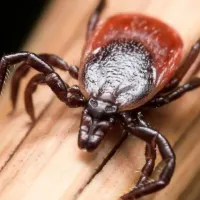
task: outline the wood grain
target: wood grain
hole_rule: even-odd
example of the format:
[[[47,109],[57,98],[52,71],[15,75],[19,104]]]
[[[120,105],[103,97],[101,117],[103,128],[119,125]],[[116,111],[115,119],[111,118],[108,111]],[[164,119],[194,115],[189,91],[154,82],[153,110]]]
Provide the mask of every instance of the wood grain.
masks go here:
[[[104,200],[115,200],[134,186],[144,163],[144,143],[136,138],[129,136],[121,145],[122,134],[116,129],[111,132],[100,147],[92,154],[81,152],[77,146],[77,136],[81,112],[81,109],[70,109],[56,99],[47,87],[40,87],[33,98],[38,117],[35,124],[31,124],[29,119],[24,110],[23,101],[23,91],[26,84],[34,72],[31,72],[27,78],[23,81],[16,112],[10,116],[5,115],[11,108],[9,102],[9,84],[1,98],[0,107],[1,111],[0,120],[1,129],[0,138],[1,142],[0,151],[0,200],[30,200],[34,199],[63,200],[83,200],[87,199]],[[198,132],[200,125],[199,121],[200,107],[199,99],[200,89],[186,95],[179,100],[161,109],[152,110],[146,115],[154,127],[163,133],[174,147],[177,155],[177,168],[171,184],[165,190],[142,199],[156,199],[168,200],[185,199],[194,200],[200,198],[198,178],[200,174],[200,166],[197,159],[200,152],[200,138]],[[87,20],[98,1],[90,0],[81,0],[67,1],[55,0],[49,5],[42,18],[30,37],[29,43],[25,45],[24,49],[38,53],[43,52],[54,53],[61,56],[69,63],[78,65],[84,41]],[[115,13],[124,12],[141,12],[158,18],[174,27],[180,34],[184,41],[185,55],[200,35],[200,14],[199,10],[200,4],[199,0],[177,0],[173,1],[147,0],[110,0],[102,17],[102,20]],[[59,72],[68,83],[74,83],[66,74]],[[158,156],[157,164],[161,160]],[[108,162],[103,163],[106,157]]]

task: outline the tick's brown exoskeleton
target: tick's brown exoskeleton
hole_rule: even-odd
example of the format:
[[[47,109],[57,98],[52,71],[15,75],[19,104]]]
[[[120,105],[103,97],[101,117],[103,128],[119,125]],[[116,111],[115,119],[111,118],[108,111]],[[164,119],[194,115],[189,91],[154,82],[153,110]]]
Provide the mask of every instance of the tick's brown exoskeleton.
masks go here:
[[[95,150],[102,140],[110,127],[114,125],[116,121],[120,122],[124,129],[130,133],[138,137],[146,142],[146,163],[142,170],[142,174],[135,188],[129,193],[121,197],[123,199],[134,199],[157,191],[165,187],[170,181],[174,171],[175,165],[175,155],[169,143],[159,132],[155,130],[144,120],[142,112],[144,108],[152,107],[159,107],[169,103],[177,99],[187,92],[192,90],[200,86],[200,78],[194,78],[184,85],[180,86],[178,85],[196,59],[200,52],[200,41],[197,41],[182,64],[180,64],[182,55],[183,44],[181,39],[174,29],[158,20],[147,16],[136,14],[122,14],[114,16],[108,19],[103,23],[98,23],[100,14],[105,6],[105,0],[101,0],[91,17],[88,24],[87,41],[81,61],[81,67],[70,66],[63,60],[55,55],[43,54],[37,55],[27,52],[23,52],[2,56],[0,63],[0,91],[2,87],[8,67],[17,63],[22,62],[13,77],[11,97],[13,103],[13,107],[15,108],[19,85],[21,77],[26,75],[31,67],[35,69],[40,73],[32,78],[27,86],[25,93],[25,107],[32,120],[34,120],[34,110],[32,100],[32,95],[38,84],[47,84],[57,96],[62,101],[69,107],[84,107],[78,139],[78,144],[80,148],[89,151]],[[160,175],[158,180],[151,182],[147,182],[154,168],[156,153],[154,148],[157,146],[165,163],[165,166]],[[79,81],[79,86],[70,86],[64,82],[54,70],[52,66],[69,72],[71,76]]]

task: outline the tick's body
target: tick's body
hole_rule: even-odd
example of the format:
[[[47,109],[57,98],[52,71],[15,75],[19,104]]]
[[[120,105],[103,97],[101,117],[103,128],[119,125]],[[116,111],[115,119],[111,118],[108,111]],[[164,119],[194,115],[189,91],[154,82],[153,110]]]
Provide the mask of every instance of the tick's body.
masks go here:
[[[18,91],[20,81],[20,77],[25,76],[31,67],[41,72],[30,80],[25,92],[25,102],[26,110],[34,121],[34,112],[32,100],[32,95],[38,84],[47,84],[61,101],[65,102],[70,107],[84,107],[80,128],[78,142],[79,147],[88,151],[93,151],[100,143],[109,129],[116,121],[120,122],[122,127],[130,133],[140,138],[146,142],[146,163],[142,170],[142,175],[138,182],[136,187],[129,193],[123,196],[122,199],[135,199],[159,190],[163,188],[169,183],[174,171],[175,165],[175,156],[171,147],[167,140],[157,131],[152,128],[144,119],[142,114],[143,108],[154,107],[158,107],[168,103],[178,98],[188,91],[200,86],[200,78],[194,78],[187,84],[178,87],[179,82],[184,76],[197,57],[200,51],[200,41],[196,43],[181,66],[180,64],[183,45],[182,41],[177,33],[171,28],[165,24],[153,18],[137,14],[132,14],[118,15],[110,18],[103,23],[98,24],[99,16],[105,5],[105,0],[101,0],[97,8],[91,17],[88,26],[87,38],[88,40],[83,52],[80,70],[74,66],[68,66],[66,62],[54,55],[43,54],[37,55],[26,52],[18,53],[4,56],[0,62],[0,91],[3,84],[8,66],[19,62],[24,61],[17,70],[12,83],[12,89],[11,98],[15,108]],[[165,163],[165,167],[161,173],[158,180],[153,182],[147,182],[154,168],[156,153],[156,146],[157,146]],[[69,72],[72,77],[79,80],[79,86],[75,86],[69,87],[54,70],[51,66],[53,66]]]
[[[119,110],[127,110],[135,108],[145,103],[149,100],[160,90],[165,86],[168,81],[172,78],[180,63],[183,44],[178,34],[171,28],[165,24],[155,19],[146,16],[135,14],[122,14],[108,18],[105,22],[98,25],[86,45],[79,74],[79,79],[82,93],[88,98],[89,96],[93,96],[111,101],[119,106]]]

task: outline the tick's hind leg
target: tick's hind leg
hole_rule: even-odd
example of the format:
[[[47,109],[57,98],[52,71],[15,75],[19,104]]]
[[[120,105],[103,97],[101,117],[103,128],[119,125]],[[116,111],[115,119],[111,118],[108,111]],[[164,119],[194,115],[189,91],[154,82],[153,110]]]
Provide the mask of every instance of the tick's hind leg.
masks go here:
[[[47,78],[42,74],[37,74],[30,80],[25,90],[25,94],[24,98],[25,102],[25,107],[28,114],[32,120],[33,122],[35,119],[34,109],[33,102],[33,97],[32,99],[33,94],[36,90],[38,85],[41,84],[46,84],[48,80],[48,82],[54,87],[53,93],[54,92],[60,100],[64,102],[70,107],[77,107],[84,106],[84,98],[78,86],[75,85],[71,87],[68,87],[68,86],[60,88],[59,84],[60,83],[54,80],[58,79],[54,75],[53,78]]]
[[[174,89],[178,86],[180,82],[187,73],[188,71],[192,66],[195,62],[197,58],[200,54],[200,39],[196,41],[196,42],[192,47],[190,51],[184,60],[179,69],[176,73],[174,77],[165,87],[161,92],[161,93],[165,93],[170,91]],[[199,71],[200,67],[200,62],[198,63],[197,63],[195,72]]]
[[[199,55],[200,53],[200,38],[193,46],[190,51],[188,55],[186,57],[179,69],[176,73],[175,76],[176,79],[180,82],[183,78],[194,63]],[[200,67],[198,63],[197,66],[198,67]]]
[[[192,48],[180,67],[178,71],[176,73],[173,79],[165,86],[163,90],[162,90],[151,100],[144,106],[147,107],[159,107],[169,103],[179,98],[185,94],[186,93],[199,87],[200,87],[200,79],[199,77],[195,77],[191,79],[188,83],[186,83],[181,86],[179,86],[180,81],[181,81],[186,74],[187,72],[194,63],[199,55],[200,55],[200,39],[199,39]],[[194,75],[200,68],[200,62],[198,62],[193,73]]]
[[[200,78],[196,77],[191,80],[191,81],[187,83],[182,86],[180,86],[176,88],[170,92],[167,92],[169,93],[163,95],[159,95],[159,94],[156,96],[144,106],[149,107],[160,107],[169,103],[179,98],[184,95],[184,94],[197,88],[200,87]]]
[[[69,66],[64,60],[57,56],[52,54],[39,54],[38,57],[40,58],[47,63],[47,64],[64,71],[68,71],[71,76],[76,79],[78,79],[78,67],[74,66]],[[23,77],[25,77],[30,70],[30,65],[29,67],[26,63],[22,63],[17,69],[15,72],[11,82],[11,99],[13,107],[13,111],[15,109],[18,95],[19,91],[20,83]]]
[[[88,38],[92,35],[91,34],[95,28],[99,21],[101,13],[105,7],[106,3],[106,0],[100,0],[98,5],[90,17],[89,21],[88,22],[87,28],[86,39],[90,39]]]

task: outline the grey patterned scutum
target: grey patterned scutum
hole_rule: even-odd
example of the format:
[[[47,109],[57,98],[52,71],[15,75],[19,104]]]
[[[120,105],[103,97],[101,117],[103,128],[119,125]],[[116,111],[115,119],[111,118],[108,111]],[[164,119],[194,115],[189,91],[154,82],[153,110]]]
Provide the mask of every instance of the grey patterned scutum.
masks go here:
[[[141,99],[148,94],[152,87],[155,82],[155,72],[154,68],[152,64],[152,58],[150,54],[141,43],[129,40],[117,40],[111,42],[105,46],[95,50],[92,55],[88,58],[86,62],[84,78],[85,88],[89,95],[95,97],[104,99],[106,98],[116,104],[120,106],[124,106],[136,103]]]

